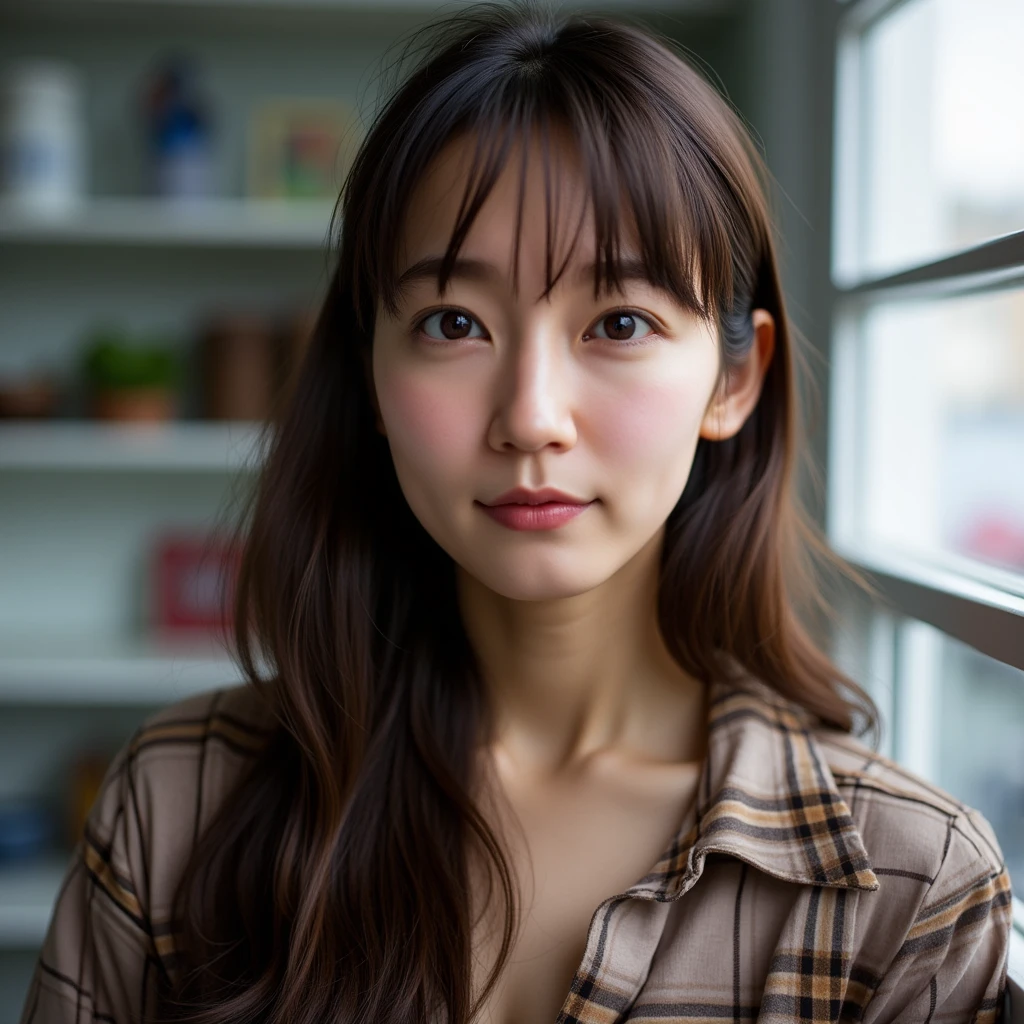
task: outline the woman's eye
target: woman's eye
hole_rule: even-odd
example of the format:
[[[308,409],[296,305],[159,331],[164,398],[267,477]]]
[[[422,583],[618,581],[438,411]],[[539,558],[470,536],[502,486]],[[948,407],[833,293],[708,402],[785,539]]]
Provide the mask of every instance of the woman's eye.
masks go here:
[[[421,319],[416,326],[418,330],[433,340],[440,342],[453,342],[476,337],[486,337],[486,332],[475,318],[461,310],[452,308],[436,311]],[[593,329],[597,337],[625,346],[640,344],[656,333],[656,329],[647,318],[632,310],[624,309],[606,314],[596,322]],[[472,333],[474,325],[479,329],[479,333]]]
[[[479,323],[465,312],[457,309],[438,310],[426,316],[417,324],[417,328],[433,340],[442,341],[456,341],[465,339],[469,337],[480,337],[486,335],[481,326],[481,334],[471,335],[471,325],[475,324],[480,327]],[[431,330],[427,325],[434,325]]]
[[[631,310],[617,310],[603,316],[595,323],[595,330],[604,330],[609,332],[605,335],[597,334],[604,340],[608,340],[626,345],[639,344],[655,333],[655,329],[646,318]],[[648,329],[647,333],[642,333],[642,325],[646,325]]]

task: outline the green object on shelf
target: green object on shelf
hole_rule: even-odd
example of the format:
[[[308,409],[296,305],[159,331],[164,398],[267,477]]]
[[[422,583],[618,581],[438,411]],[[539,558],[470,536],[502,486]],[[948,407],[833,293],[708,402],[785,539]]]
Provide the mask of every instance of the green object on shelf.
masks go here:
[[[107,329],[93,333],[84,355],[83,366],[87,382],[96,390],[112,390],[150,388],[175,388],[181,377],[180,360],[172,347],[166,344],[139,342],[122,332]]]

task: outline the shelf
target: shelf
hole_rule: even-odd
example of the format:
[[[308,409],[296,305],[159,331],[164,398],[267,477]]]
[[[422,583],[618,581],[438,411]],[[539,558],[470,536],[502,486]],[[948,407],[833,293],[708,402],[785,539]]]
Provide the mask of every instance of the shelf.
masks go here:
[[[212,641],[191,642],[109,638],[67,635],[55,630],[54,634],[21,634],[0,636],[0,703],[83,705],[165,705],[201,692],[241,682],[240,672],[221,647]]]
[[[177,202],[146,198],[110,198],[89,198],[73,209],[61,214],[44,214],[32,211],[8,199],[0,201],[0,242],[28,244],[174,246],[320,250],[328,248],[333,201],[287,201],[217,198]]]
[[[229,471],[256,466],[260,453],[260,424],[245,422],[177,421],[165,424],[111,424],[86,421],[12,421],[0,421],[0,470],[74,470]]]
[[[43,858],[23,864],[0,864],[0,947],[11,949],[36,949],[42,944],[61,882],[70,863],[71,853],[62,855],[50,854]]]

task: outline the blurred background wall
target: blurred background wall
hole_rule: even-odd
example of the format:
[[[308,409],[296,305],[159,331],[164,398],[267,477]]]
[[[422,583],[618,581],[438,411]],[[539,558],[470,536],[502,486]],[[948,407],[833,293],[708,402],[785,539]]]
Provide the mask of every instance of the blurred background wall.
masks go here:
[[[70,847],[110,755],[149,711],[197,690],[234,681],[234,671],[218,642],[221,572],[235,563],[223,529],[253,476],[259,425],[285,392],[325,283],[327,232],[344,162],[376,104],[379,71],[405,33],[439,9],[431,2],[361,0],[6,0],[0,8],[0,73],[4,138],[24,155],[0,196],[0,1024],[15,1020]],[[830,273],[835,29],[843,4],[803,0],[622,0],[588,10],[627,11],[685,45],[752,127],[774,176],[783,280],[793,322],[820,357],[810,367],[821,393],[811,421],[811,454],[822,478],[830,461],[828,363],[834,291]],[[1021,814],[1024,779],[998,789],[1006,825],[996,825],[1021,857],[1024,837],[1011,831]],[[871,673],[870,650],[840,626],[836,645],[861,678]],[[825,490],[812,473],[800,485],[816,519],[825,523]],[[997,702],[1010,685],[999,666],[990,686]],[[968,656],[956,678],[986,679]],[[956,718],[970,710],[962,685],[953,692]],[[863,606],[849,605],[844,623],[869,615]]]

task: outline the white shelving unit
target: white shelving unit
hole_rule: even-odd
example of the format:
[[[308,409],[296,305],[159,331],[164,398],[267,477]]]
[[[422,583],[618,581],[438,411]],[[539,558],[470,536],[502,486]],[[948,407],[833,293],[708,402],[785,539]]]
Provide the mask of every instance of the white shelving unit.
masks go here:
[[[336,202],[259,200],[243,197],[246,129],[253,104],[283,96],[357,96],[361,76],[411,22],[409,4],[381,5],[260,0],[253,4],[166,0],[16,0],[0,4],[0,73],[10,60],[49,58],[75,66],[83,86],[88,194],[73,209],[43,216],[0,196],[0,377],[44,369],[74,385],[81,345],[94,326],[110,322],[141,333],[154,332],[191,347],[206,316],[226,311],[285,317],[316,306],[324,289]],[[153,426],[63,419],[44,421],[0,421],[0,805],[30,801],[59,814],[78,755],[114,751],[146,714],[197,693],[240,682],[239,670],[216,639],[160,639],[149,626],[151,544],[164,531],[206,535],[234,521],[229,511],[261,462],[266,435],[259,423],[182,420]],[[220,195],[199,201],[173,202],[147,197],[137,100],[144,74],[161,56],[177,49],[197,58],[216,112]],[[0,863],[0,1024],[16,1019],[71,851],[58,848],[28,863]]]

